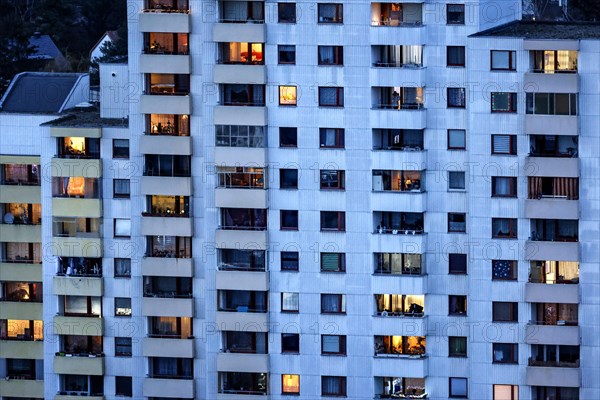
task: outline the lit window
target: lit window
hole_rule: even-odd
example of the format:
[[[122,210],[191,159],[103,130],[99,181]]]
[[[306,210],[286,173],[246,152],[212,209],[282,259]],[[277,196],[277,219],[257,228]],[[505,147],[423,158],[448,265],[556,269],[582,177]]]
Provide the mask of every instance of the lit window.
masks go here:
[[[284,374],[282,376],[282,393],[287,394],[300,394],[300,375]]]
[[[519,389],[518,385],[493,385],[493,400],[519,400]]]
[[[279,86],[279,105],[297,105],[297,86]]]

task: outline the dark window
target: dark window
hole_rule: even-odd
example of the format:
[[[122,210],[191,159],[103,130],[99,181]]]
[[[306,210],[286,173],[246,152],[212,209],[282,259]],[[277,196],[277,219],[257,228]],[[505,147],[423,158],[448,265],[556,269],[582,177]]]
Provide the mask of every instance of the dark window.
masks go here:
[[[132,337],[115,337],[115,356],[130,357],[132,356]]]
[[[319,106],[332,107],[344,107],[344,87],[319,87]]]
[[[281,311],[284,312],[295,312],[295,313],[299,312],[299,293],[281,292]]]
[[[462,129],[448,129],[447,133],[448,139],[448,150],[462,150],[466,149],[466,131]]]
[[[128,179],[113,179],[113,198],[130,198],[130,180]]]
[[[461,295],[449,295],[449,315],[460,316],[467,316],[467,296]]]
[[[467,274],[467,254],[452,253],[448,255],[449,263],[449,274]]]
[[[464,67],[466,62],[465,51],[465,46],[447,46],[447,66]]]
[[[296,45],[278,45],[278,60],[279,64],[296,64]]]
[[[296,3],[278,3],[278,23],[296,23]]]
[[[298,230],[298,210],[280,210],[280,230]]]
[[[468,398],[468,380],[469,379],[465,378],[449,377],[449,397],[454,398]]]
[[[345,272],[345,253],[320,253],[321,269],[322,272]]]
[[[327,396],[346,397],[346,377],[332,376],[321,376],[321,396]]]
[[[321,211],[320,216],[320,225],[322,231],[345,231],[345,212],[325,211]]]
[[[517,177],[492,177],[492,197],[517,197]]]
[[[449,357],[467,357],[467,337],[457,336],[452,336],[448,338],[449,350]]]
[[[508,238],[515,239],[518,237],[517,220],[516,218],[492,218],[492,238]]]
[[[299,271],[299,252],[293,252],[281,251],[281,271]]]
[[[517,280],[517,261],[513,260],[492,260],[492,280]]]
[[[343,4],[324,3],[320,3],[318,6],[318,23],[343,23]]]
[[[516,51],[507,51],[491,50],[490,59],[491,57],[491,70],[495,70],[516,71]]]
[[[322,148],[344,148],[345,144],[345,130],[342,128],[319,128],[320,146]]]
[[[321,335],[321,354],[326,355],[346,355],[346,336],[338,335]]]
[[[492,320],[495,322],[518,322],[518,303],[514,302],[492,302]]]
[[[518,345],[513,343],[493,343],[492,347],[493,359],[493,363],[499,363],[514,364],[518,363]]]
[[[117,396],[132,397],[132,377],[116,376],[115,379],[115,395]]]
[[[321,313],[334,314],[346,314],[346,296],[342,294],[321,294]]]
[[[507,155],[517,155],[517,140],[516,135],[501,135],[497,134],[491,136],[491,150],[492,154]]]
[[[128,159],[129,157],[129,140],[127,139],[113,139],[113,158],[123,158]]]
[[[291,333],[281,333],[282,349],[282,353],[291,353],[298,354],[300,351],[300,347],[299,334]]]
[[[466,213],[448,213],[448,232],[462,233],[466,232]]]
[[[447,13],[447,24],[465,24],[465,5],[461,4],[448,4],[446,9]]]
[[[320,189],[336,189],[343,190],[345,187],[345,172],[340,170],[320,170]]]
[[[280,169],[280,189],[298,189],[298,169]]]
[[[131,298],[121,298],[115,297],[114,300],[114,315],[117,316],[130,316],[132,315],[131,304]]]
[[[465,172],[461,171],[449,171],[448,174],[448,189],[451,190],[462,190],[464,191],[466,187],[465,176]]]
[[[343,65],[343,46],[318,46],[318,65]]]
[[[526,114],[549,115],[569,115],[573,116],[577,115],[577,94],[571,93],[526,93]]]
[[[491,113],[517,113],[517,93],[503,92],[491,92]]]
[[[114,276],[117,277],[130,277],[131,275],[131,259],[129,258],[115,258],[114,261]]]
[[[447,104],[448,108],[466,108],[466,92],[465,88],[447,88]]]
[[[293,127],[279,127],[279,133],[280,147],[297,147],[297,128]]]

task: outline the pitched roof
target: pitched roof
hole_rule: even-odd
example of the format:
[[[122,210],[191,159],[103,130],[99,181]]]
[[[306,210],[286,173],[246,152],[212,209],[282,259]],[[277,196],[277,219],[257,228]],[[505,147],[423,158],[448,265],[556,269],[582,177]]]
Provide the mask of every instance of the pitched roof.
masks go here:
[[[58,57],[63,57],[63,55],[49,35],[41,35],[37,34],[29,37],[29,45],[34,47],[34,52],[28,57],[31,59],[54,59]]]

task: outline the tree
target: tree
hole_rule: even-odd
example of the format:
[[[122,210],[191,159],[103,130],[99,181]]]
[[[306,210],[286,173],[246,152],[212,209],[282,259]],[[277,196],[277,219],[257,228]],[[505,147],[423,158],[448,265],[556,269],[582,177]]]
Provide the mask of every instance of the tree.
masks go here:
[[[572,18],[576,20],[585,21],[600,21],[600,0],[571,0],[568,4],[569,9],[569,13]]]

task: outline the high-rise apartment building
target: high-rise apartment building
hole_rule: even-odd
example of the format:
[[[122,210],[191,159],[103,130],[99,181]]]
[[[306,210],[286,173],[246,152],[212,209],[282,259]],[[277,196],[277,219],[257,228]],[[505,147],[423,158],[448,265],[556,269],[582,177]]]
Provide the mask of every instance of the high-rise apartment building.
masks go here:
[[[100,65],[101,101],[99,109],[82,104],[88,84],[84,75],[19,74],[3,99],[0,110],[1,230],[0,379],[0,398],[95,399],[286,399],[461,398],[500,400],[599,399],[600,299],[598,187],[600,180],[600,26],[595,24],[521,22],[521,1],[296,2],[168,0],[128,0],[129,62]],[[31,93],[46,93],[32,103]]]

